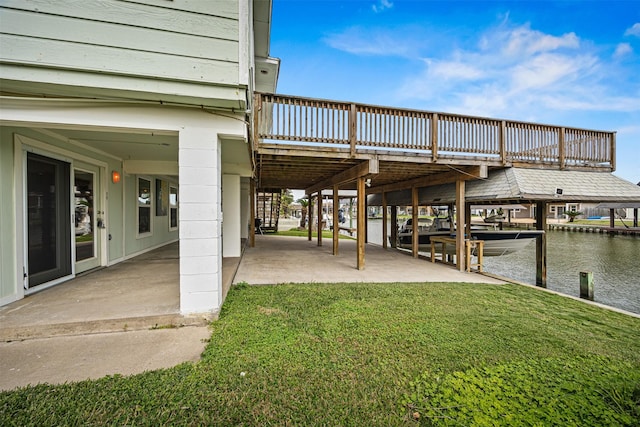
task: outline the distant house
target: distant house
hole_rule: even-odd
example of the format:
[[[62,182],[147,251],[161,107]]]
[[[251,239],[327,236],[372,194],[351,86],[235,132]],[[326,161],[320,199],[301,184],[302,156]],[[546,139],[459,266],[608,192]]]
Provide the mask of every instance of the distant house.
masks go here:
[[[217,311],[222,304],[221,275],[222,257],[238,257],[249,220],[251,163],[248,125],[254,91],[275,92],[280,61],[269,56],[271,0],[218,0],[214,1],[160,0],[58,2],[47,0],[4,0],[0,5],[0,82],[1,88],[0,177],[0,306],[39,290],[67,281],[83,271],[115,264],[171,242],[180,241],[180,311],[186,313]]]

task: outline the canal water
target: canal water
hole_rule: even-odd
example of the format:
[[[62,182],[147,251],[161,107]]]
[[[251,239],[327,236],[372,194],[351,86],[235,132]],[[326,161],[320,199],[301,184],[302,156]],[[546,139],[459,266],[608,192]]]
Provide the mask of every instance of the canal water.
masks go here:
[[[594,301],[614,307],[640,314],[640,237],[561,231],[547,231],[547,288],[568,295],[579,296],[580,272],[593,272]],[[526,283],[535,284],[536,269],[535,243],[533,242],[524,249],[515,253],[498,257],[484,257],[484,270]],[[370,219],[368,223],[368,242],[382,244],[382,220]]]

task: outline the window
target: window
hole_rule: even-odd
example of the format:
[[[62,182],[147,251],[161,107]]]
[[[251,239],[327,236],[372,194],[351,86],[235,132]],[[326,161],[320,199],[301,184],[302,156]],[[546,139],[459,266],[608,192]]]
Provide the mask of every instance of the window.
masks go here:
[[[177,187],[169,186],[169,208],[170,212],[169,225],[169,229],[170,231],[178,229],[178,191]]]
[[[152,202],[151,179],[138,178],[137,185],[137,200],[138,210],[137,214],[138,228],[138,235],[151,234],[151,222]]]

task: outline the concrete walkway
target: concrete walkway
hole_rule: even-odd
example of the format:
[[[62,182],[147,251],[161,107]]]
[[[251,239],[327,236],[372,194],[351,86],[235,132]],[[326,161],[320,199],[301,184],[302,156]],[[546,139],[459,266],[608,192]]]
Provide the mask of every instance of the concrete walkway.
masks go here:
[[[313,282],[324,283],[355,282],[383,283],[406,282],[463,282],[501,284],[505,282],[475,273],[461,272],[450,266],[421,259],[417,259],[393,249],[386,250],[379,246],[370,244],[365,247],[365,270],[356,270],[356,240],[343,239],[339,240],[339,256],[332,255],[332,241],[324,239],[323,246],[318,247],[316,240],[309,241],[305,238],[267,235],[257,235],[255,247],[246,249],[233,283],[245,282],[249,284],[305,283]]]
[[[177,242],[107,268],[88,273],[70,281],[42,291],[0,308],[0,390],[41,383],[59,383],[99,378],[106,375],[120,374],[125,375],[174,366],[182,362],[199,360],[210,334],[208,324],[211,318],[206,316],[183,317],[179,312],[179,250]]]
[[[41,383],[59,384],[90,379],[95,379],[114,374],[129,375],[146,371],[172,367],[181,363],[198,361],[210,336],[210,330],[207,326],[191,327],[171,329],[144,330],[124,332],[63,336],[0,343],[0,391]]]

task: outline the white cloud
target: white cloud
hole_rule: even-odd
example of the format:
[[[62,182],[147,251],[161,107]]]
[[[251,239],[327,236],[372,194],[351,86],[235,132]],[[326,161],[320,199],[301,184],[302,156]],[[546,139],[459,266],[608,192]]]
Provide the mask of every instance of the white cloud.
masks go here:
[[[628,43],[621,43],[619,44],[618,44],[615,51],[613,55],[614,58],[620,58],[624,56],[633,52],[633,50],[630,44]]]
[[[631,35],[640,37],[640,23],[635,23],[635,24],[626,30],[624,34],[627,36]]]
[[[429,67],[430,74],[435,77],[447,80],[475,80],[483,77],[484,74],[482,70],[474,66],[475,65],[465,63],[458,60],[448,61],[443,61],[425,60]]]
[[[565,34],[559,37],[548,35],[538,31],[531,30],[528,24],[515,29],[507,34],[508,39],[506,44],[503,48],[505,53],[511,56],[525,55],[532,55],[537,53],[553,51],[562,48],[569,48],[574,49],[579,47],[579,40],[575,33],[571,33]]]
[[[351,27],[340,33],[335,33],[324,37],[323,41],[332,48],[356,55],[387,56],[414,57],[419,54],[417,52],[419,45],[417,41],[408,38],[405,31],[399,31],[395,32],[387,29],[367,29],[360,27]]]
[[[589,56],[583,56],[573,57],[559,54],[543,53],[545,54],[536,55],[512,68],[510,72],[511,76],[512,88],[518,91],[524,90],[552,88],[559,83],[564,83],[575,80],[579,74],[588,73],[598,60]]]
[[[379,13],[385,11],[383,10],[389,9],[393,7],[393,3],[391,1],[387,0],[379,0],[376,4],[372,5],[372,9],[375,13]]]
[[[637,100],[638,93],[624,92],[617,79],[625,75],[624,69],[618,68],[618,64],[598,57],[599,48],[591,43],[582,44],[580,39],[574,32],[558,36],[534,30],[527,25],[514,27],[505,22],[478,35],[476,46],[468,44],[462,49],[443,50],[443,55],[425,60],[425,67],[419,74],[406,78],[400,90],[400,98],[420,100],[426,109],[459,112],[465,114],[522,119],[534,121],[545,121],[554,120],[553,112],[584,111],[640,112],[640,104]],[[617,50],[618,55],[628,53],[632,47],[621,44]]]

